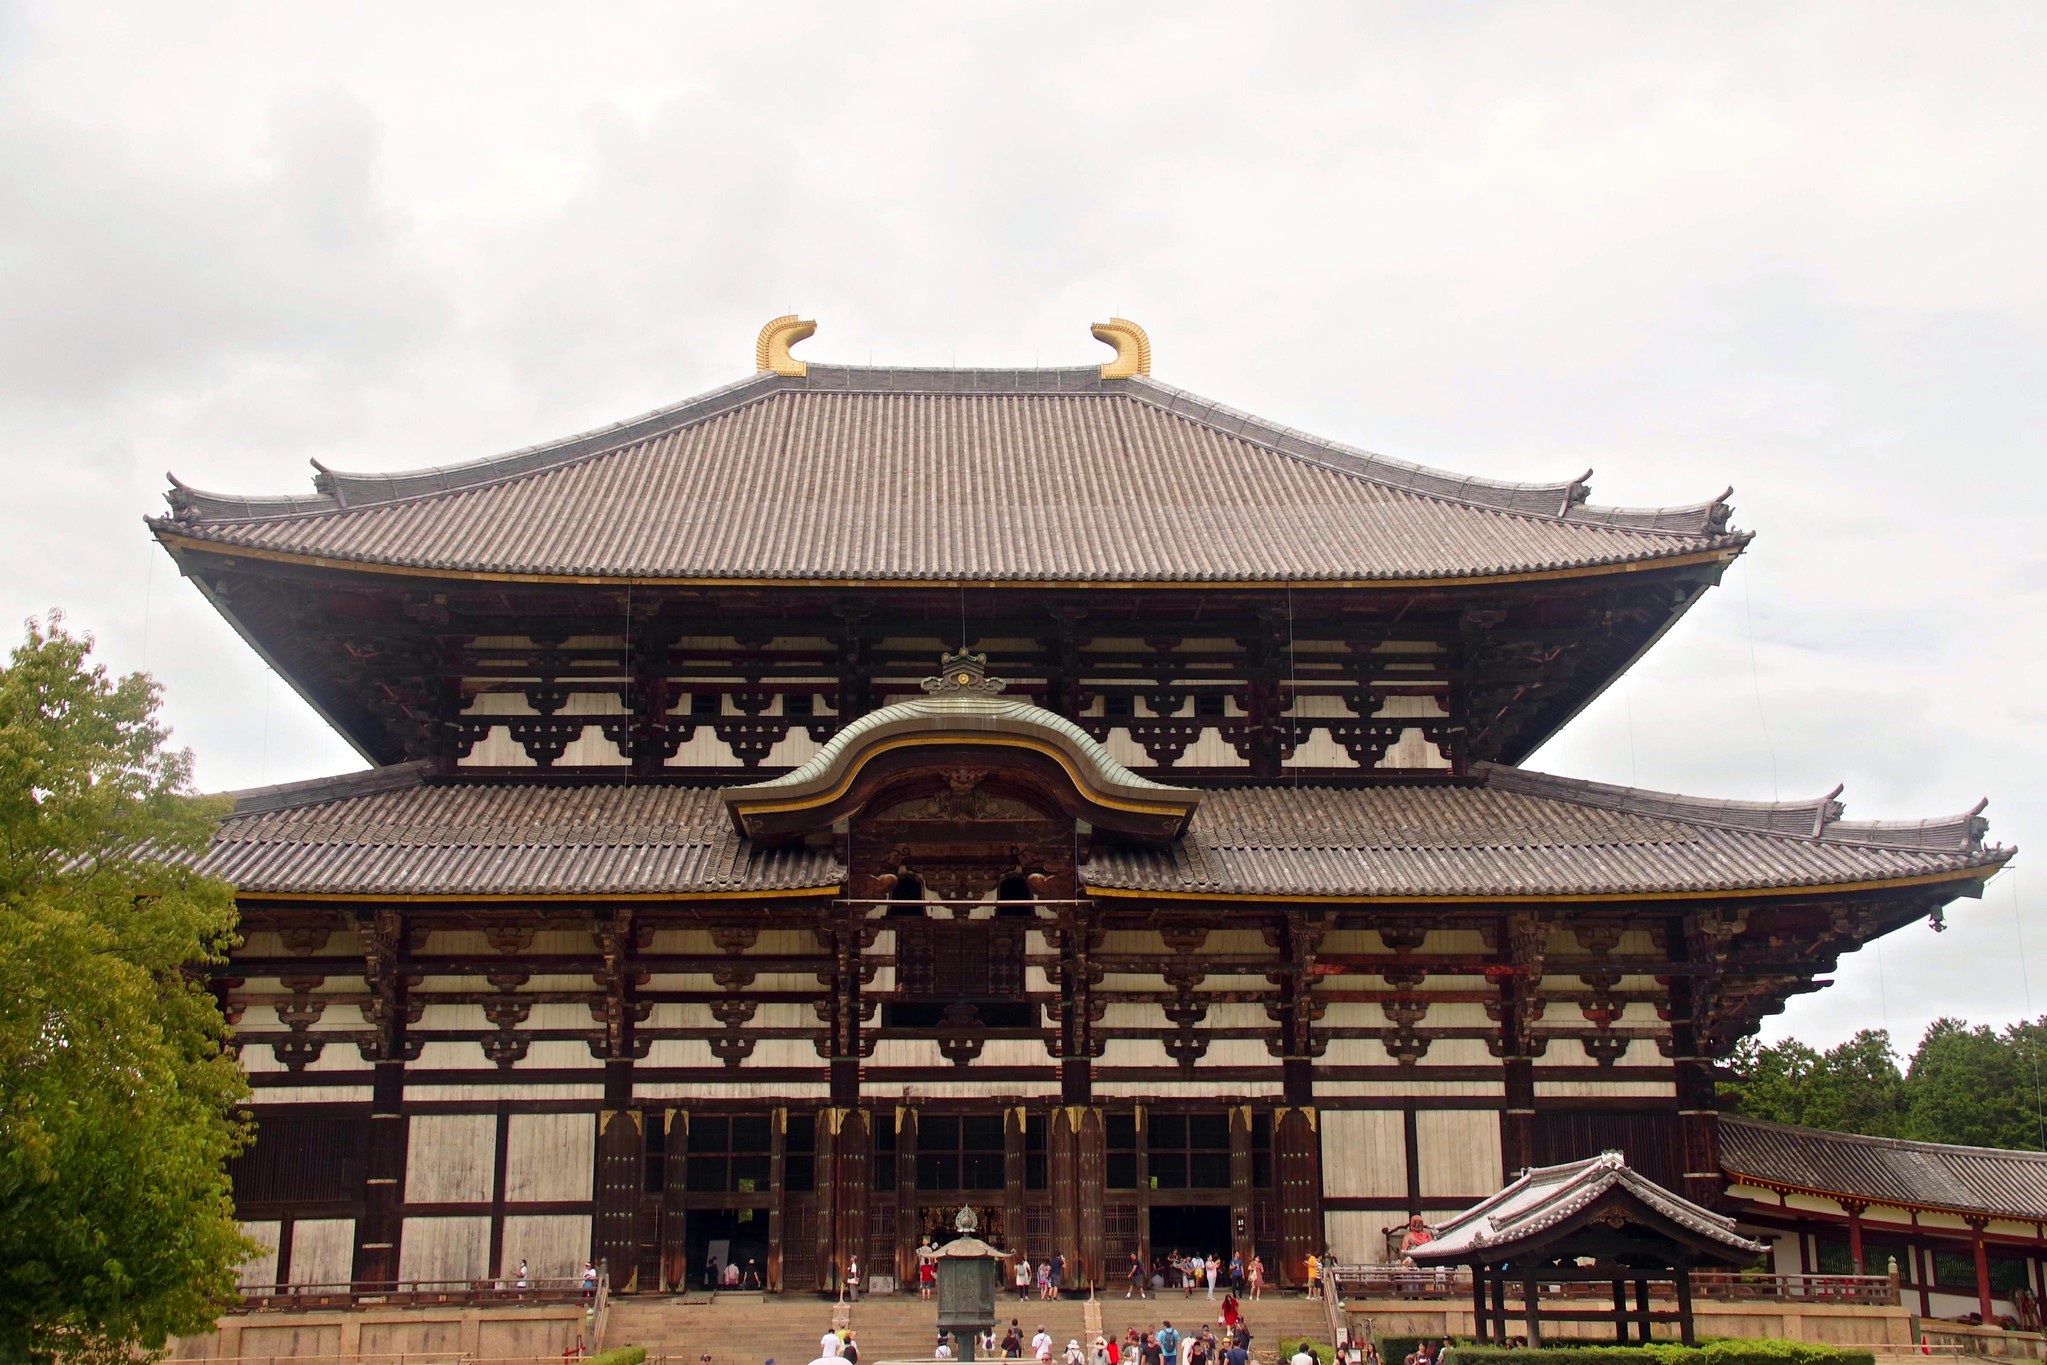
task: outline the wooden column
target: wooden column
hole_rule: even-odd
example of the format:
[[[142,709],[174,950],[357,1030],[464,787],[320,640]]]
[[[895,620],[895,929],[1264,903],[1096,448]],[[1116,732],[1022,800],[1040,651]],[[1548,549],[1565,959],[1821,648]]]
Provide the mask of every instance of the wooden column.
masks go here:
[[[1136,1183],[1136,1237],[1138,1252],[1148,1271],[1152,1261],[1149,1222],[1150,1186],[1148,1163],[1148,1133],[1146,1108],[1139,1106],[1134,1110]]]
[[[1003,1205],[1004,1235],[1007,1248],[1025,1253],[1037,1260],[1049,1258],[1052,1247],[1030,1247],[1025,1208],[1025,1112],[1022,1106],[1008,1106],[1003,1110],[1004,1128],[1004,1176]]]
[[[1059,975],[1061,998],[1059,1007],[1061,1100],[1067,1106],[1084,1106],[1092,1103],[1092,1062],[1098,1051],[1094,1033],[1097,1006],[1093,991],[1104,972],[1092,959],[1103,935],[1096,910],[1086,903],[1061,907],[1059,941],[1061,956]]]
[[[1230,1156],[1231,1223],[1230,1242],[1233,1254],[1243,1256],[1246,1266],[1255,1253],[1254,1236],[1252,1125],[1253,1110],[1249,1105],[1231,1107],[1229,1114],[1231,1151]]]
[[[1864,1261],[1862,1214],[1865,1206],[1856,1202],[1842,1201],[1847,1214],[1852,1273],[1858,1275],[1865,1274]]]
[[[768,1251],[763,1284],[774,1293],[783,1290],[784,1241],[787,1222],[787,1131],[788,1111],[786,1107],[777,1107],[770,1112],[770,1206],[768,1212]]]
[[[1287,1283],[1297,1284],[1305,1282],[1307,1256],[1320,1253],[1323,1236],[1319,1122],[1317,1112],[1311,1107],[1284,1107],[1274,1113],[1274,1158],[1279,1208],[1280,1268]]]
[[[371,1115],[366,1139],[363,1214],[357,1221],[351,1279],[358,1281],[391,1281],[399,1276],[409,1125],[403,1110],[406,1062],[418,1056],[419,1045],[407,1038],[407,1026],[418,1014],[408,1003],[405,964],[408,928],[399,910],[379,908],[360,915],[355,925],[364,955],[364,978],[369,996],[363,1012],[372,1034],[358,1046],[366,1059],[373,1062]]]
[[[665,1117],[666,1133],[662,1197],[662,1276],[664,1289],[680,1289],[687,1286],[693,1268],[687,1262],[687,1211],[688,1115],[686,1110],[669,1110]],[[779,1257],[779,1229],[771,1230],[771,1256]]]
[[[1987,1258],[1987,1249],[1984,1234],[1988,1220],[1971,1217],[1965,1220],[1970,1227],[1981,1319],[1985,1325],[1989,1325],[1993,1317],[1993,1297]]]
[[[829,1062],[830,1099],[833,1105],[848,1108],[857,1105],[859,1097],[861,1044],[860,949],[862,944],[864,912],[860,906],[842,906],[827,914],[819,933],[832,957],[830,988],[832,993]]]
[[[837,1270],[841,1279],[845,1268],[853,1258],[858,1257],[866,1279],[871,1262],[868,1239],[872,1160],[870,1116],[866,1110],[854,1109],[846,1112],[839,1136],[837,1155],[838,1175],[836,1183],[839,1201]]]
[[[847,1110],[835,1107],[821,1110],[817,1117],[815,1144],[815,1175],[814,1180],[816,1289],[827,1293],[836,1289],[835,1254],[837,1243],[838,1172],[837,1154],[839,1134]]]
[[[637,1288],[639,1202],[644,1179],[644,1138],[641,1113],[628,1109],[606,1109],[600,1116],[595,1158],[595,1212],[592,1231],[592,1257],[609,1270],[614,1290],[628,1293]]]
[[[917,1153],[917,1110],[904,1106],[896,1109],[896,1182],[897,1272],[900,1285],[916,1284],[920,1268],[915,1253],[922,1240],[916,1181]]]
[[[1106,1127],[1104,1113],[1100,1108],[1090,1107],[1071,1111],[1074,1115],[1077,1156],[1077,1185],[1080,1201],[1078,1220],[1078,1264],[1084,1267],[1090,1285],[1107,1288],[1115,1269],[1109,1264],[1103,1203],[1106,1189]]]

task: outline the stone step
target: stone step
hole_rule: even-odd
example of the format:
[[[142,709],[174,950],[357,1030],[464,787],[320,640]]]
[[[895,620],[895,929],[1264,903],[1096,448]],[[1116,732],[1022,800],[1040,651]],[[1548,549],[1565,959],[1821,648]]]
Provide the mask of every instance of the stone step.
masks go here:
[[[723,1294],[713,1297],[621,1296],[612,1300],[603,1346],[645,1345],[651,1361],[695,1365],[708,1352],[714,1365],[758,1365],[771,1358],[779,1365],[809,1365],[838,1305],[816,1295]],[[909,1294],[871,1297],[846,1307],[864,1362],[929,1358],[936,1336],[936,1302]],[[1183,1331],[1214,1323],[1218,1301],[1170,1293],[1143,1299],[1114,1296],[1100,1299],[1104,1330],[1119,1337],[1132,1327],[1152,1331],[1167,1320]],[[1243,1306],[1254,1336],[1254,1352],[1262,1356],[1283,1337],[1328,1335],[1323,1305],[1291,1295],[1276,1295]],[[998,1335],[1013,1317],[1028,1338],[1042,1325],[1054,1339],[1055,1357],[1062,1357],[1068,1340],[1084,1341],[1085,1300],[1076,1298],[1044,1303],[1033,1296],[1027,1300],[1001,1299],[996,1303]]]

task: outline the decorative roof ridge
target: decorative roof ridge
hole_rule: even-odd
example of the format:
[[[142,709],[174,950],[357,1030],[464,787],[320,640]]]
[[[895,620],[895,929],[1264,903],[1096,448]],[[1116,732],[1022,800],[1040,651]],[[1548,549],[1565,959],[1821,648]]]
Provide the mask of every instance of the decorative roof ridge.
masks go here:
[[[1731,488],[1708,502],[1664,508],[1611,508],[1588,505],[1590,471],[1561,483],[1521,483],[1460,474],[1381,455],[1291,428],[1143,376],[1103,379],[1098,367],[902,367],[808,364],[803,375],[761,372],[680,402],[581,433],[468,461],[381,473],[350,473],[315,462],[315,495],[236,495],[198,489],[168,473],[171,516],[149,520],[159,530],[199,522],[250,522],[324,515],[485,487],[582,462],[720,416],[780,393],[892,393],[943,396],[1125,396],[1285,457],[1410,493],[1498,512],[1682,537],[1715,536],[1746,543],[1753,535],[1729,530]]]
[[[321,804],[330,801],[419,787],[434,766],[430,760],[416,760],[362,771],[227,792],[236,804],[227,819],[271,813],[283,810]]]
[[[1559,483],[1516,482],[1464,475],[1379,454],[1273,422],[1147,377],[1118,381],[1136,399],[1276,452],[1409,492],[1487,509],[1557,521],[1581,522],[1688,537],[1704,535],[1738,537],[1745,543],[1753,534],[1730,531],[1732,486],[1714,499],[1695,504],[1661,508],[1624,508],[1589,506],[1591,469],[1574,479]]]
[[[1699,797],[1568,777],[1483,761],[1471,765],[1489,787],[1625,813],[1665,818],[1813,841],[1848,843],[1922,852],[1985,853],[2008,857],[2014,851],[1982,844],[1988,825],[1980,816],[1988,801],[1961,815],[1913,821],[1843,822],[1840,785],[1819,798],[1800,801],[1767,801]]]
[[[1931,1154],[1951,1154],[1990,1158],[2008,1158],[2047,1168],[2047,1152],[1941,1143],[1924,1140],[1866,1135],[1785,1123],[1729,1113],[1721,1115],[1719,1122],[1723,1125],[1729,1124],[1888,1150]],[[1741,1174],[1750,1174],[1779,1183],[1799,1183],[1765,1176],[1758,1172],[1737,1172]]]
[[[197,521],[246,521],[347,511],[488,486],[578,463],[757,402],[792,383],[776,374],[756,374],[677,403],[570,436],[464,462],[386,473],[347,473],[314,461],[316,496],[309,498],[296,495],[245,497],[194,489],[169,474],[171,518],[151,518],[150,525],[176,529],[176,524]]]

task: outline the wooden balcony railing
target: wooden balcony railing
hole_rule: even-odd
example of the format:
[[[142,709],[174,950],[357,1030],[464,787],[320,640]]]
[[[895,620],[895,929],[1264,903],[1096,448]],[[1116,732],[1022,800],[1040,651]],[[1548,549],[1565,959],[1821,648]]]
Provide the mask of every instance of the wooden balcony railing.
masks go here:
[[[392,1307],[427,1305],[473,1306],[530,1304],[541,1305],[586,1302],[597,1308],[602,1303],[609,1285],[601,1273],[595,1291],[587,1291],[581,1278],[530,1278],[522,1285],[510,1278],[475,1280],[409,1280],[285,1285],[243,1285],[241,1291],[243,1311],[299,1311],[327,1308]]]
[[[1900,1302],[1898,1283],[1888,1276],[1769,1274],[1697,1271],[1691,1276],[1693,1297],[1698,1301],[1809,1302],[1816,1304],[1894,1306]],[[1339,1294],[1347,1298],[1368,1298],[1469,1301],[1472,1293],[1471,1273],[1465,1268],[1425,1269],[1386,1265],[1336,1265],[1324,1271]],[[1543,1284],[1544,1297],[1597,1297],[1611,1294],[1605,1282]],[[1652,1280],[1652,1295],[1675,1298],[1673,1279]],[[1510,1282],[1509,1300],[1519,1301],[1519,1289]]]

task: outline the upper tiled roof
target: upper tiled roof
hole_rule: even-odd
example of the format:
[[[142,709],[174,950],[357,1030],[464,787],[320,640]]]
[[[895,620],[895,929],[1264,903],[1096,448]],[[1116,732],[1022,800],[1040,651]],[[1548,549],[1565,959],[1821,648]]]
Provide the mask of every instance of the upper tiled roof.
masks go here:
[[[1766,807],[1740,809],[1664,796],[1653,813],[1614,808],[1619,790],[1487,767],[1483,785],[1342,789],[1283,786],[1206,791],[1188,832],[1172,848],[1100,847],[1083,873],[1089,889],[1205,895],[1490,898],[1768,889],[1858,884],[1996,869],[2011,851],[1983,846],[1973,821],[1947,847],[1867,842],[1867,827],[1835,823],[1819,836],[1766,830]],[[421,765],[407,765],[352,777],[243,794],[200,866],[247,892],[318,895],[646,894],[831,888],[846,872],[824,849],[757,850],[732,829],[720,789],[595,782],[557,786],[520,781],[426,783]]]
[[[1733,1219],[1702,1207],[1659,1186],[1631,1168],[1619,1152],[1608,1152],[1576,1162],[1525,1170],[1506,1187],[1443,1225],[1433,1240],[1410,1253],[1418,1262],[1497,1261],[1508,1250],[1525,1244],[1539,1246],[1551,1230],[1567,1224],[1618,1189],[1670,1223],[1722,1248],[1731,1258],[1762,1253],[1766,1247],[1736,1233]]]
[[[1769,1186],[1836,1195],[1894,1207],[1996,1215],[2023,1220],[2047,1220],[2047,1153],[1981,1148],[1854,1135],[1724,1115],[1719,1126],[1721,1168],[1731,1179],[1756,1181]]]
[[[806,377],[765,374],[601,431],[465,465],[383,476],[319,472],[316,496],[236,499],[175,484],[159,530],[234,546],[359,563],[466,572],[694,579],[1094,581],[1328,581],[1428,579],[1630,564],[1737,546],[1748,537],[1728,532],[1726,497],[1683,508],[1628,510],[1586,506],[1587,483],[1514,484],[1450,475],[1303,435],[1144,378],[1102,380],[1096,370],[895,370],[812,365]]]

